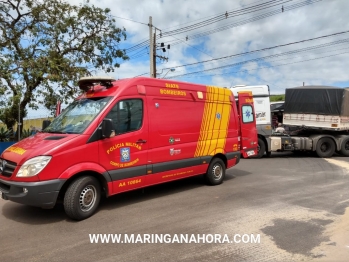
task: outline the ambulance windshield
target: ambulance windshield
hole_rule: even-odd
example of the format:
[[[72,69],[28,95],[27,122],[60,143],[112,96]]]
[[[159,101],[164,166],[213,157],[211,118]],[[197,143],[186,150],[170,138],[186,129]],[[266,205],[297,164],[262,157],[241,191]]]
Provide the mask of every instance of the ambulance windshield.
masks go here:
[[[62,133],[79,134],[83,132],[89,125],[96,116],[97,116],[110,100],[110,97],[98,97],[94,98],[87,98],[76,100],[71,104],[56,118],[53,121],[48,127],[43,130],[43,132],[52,133]]]

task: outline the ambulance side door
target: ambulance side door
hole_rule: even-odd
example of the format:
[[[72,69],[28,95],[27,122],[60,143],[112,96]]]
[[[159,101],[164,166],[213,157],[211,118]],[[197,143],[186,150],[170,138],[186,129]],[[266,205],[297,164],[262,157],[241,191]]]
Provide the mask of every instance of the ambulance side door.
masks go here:
[[[105,118],[111,119],[115,133],[109,138],[105,138],[99,141],[99,149],[100,163],[109,173],[113,183],[111,195],[117,193],[130,190],[144,186],[144,175],[146,175],[146,167],[148,159],[148,126],[146,105],[144,96],[138,96],[140,97],[125,98],[118,100],[113,106]]]

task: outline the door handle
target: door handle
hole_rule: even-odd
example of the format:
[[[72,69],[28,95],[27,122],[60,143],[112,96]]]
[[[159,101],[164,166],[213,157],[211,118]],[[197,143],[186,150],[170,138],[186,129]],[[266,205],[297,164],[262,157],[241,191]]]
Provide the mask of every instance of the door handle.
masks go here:
[[[137,144],[142,143],[146,143],[148,141],[146,140],[138,139],[140,140],[136,141]]]

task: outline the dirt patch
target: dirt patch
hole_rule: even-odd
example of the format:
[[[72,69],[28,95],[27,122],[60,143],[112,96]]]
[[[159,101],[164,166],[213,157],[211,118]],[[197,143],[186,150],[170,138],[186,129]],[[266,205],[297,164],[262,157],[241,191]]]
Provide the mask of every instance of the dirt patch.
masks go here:
[[[328,243],[323,243],[318,247],[314,248],[312,252],[313,254],[317,254],[322,256],[314,261],[348,261],[349,255],[349,208],[347,208],[345,214],[337,219],[327,227],[324,233],[325,235],[329,236],[330,240]]]

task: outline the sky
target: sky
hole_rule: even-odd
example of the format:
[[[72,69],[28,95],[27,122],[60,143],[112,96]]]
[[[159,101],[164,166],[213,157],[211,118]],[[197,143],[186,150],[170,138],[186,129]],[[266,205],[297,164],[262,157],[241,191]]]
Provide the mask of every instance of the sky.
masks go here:
[[[153,34],[156,30],[158,48],[156,54],[169,59],[156,59],[157,77],[216,86],[231,87],[235,85],[269,85],[271,94],[282,94],[286,88],[307,85],[321,85],[349,87],[349,0],[234,0],[229,1],[215,0],[200,1],[196,0],[90,0],[87,4],[110,9],[118,27],[126,28],[127,40],[120,43],[120,48],[125,49],[130,58],[128,61],[119,61],[122,65],[112,73],[95,72],[100,75],[108,75],[118,79],[134,77],[139,75],[150,76],[149,35],[149,17],[152,16]],[[68,2],[75,5],[86,3],[84,0],[71,0]],[[160,47],[161,42],[171,47],[163,52]]]

